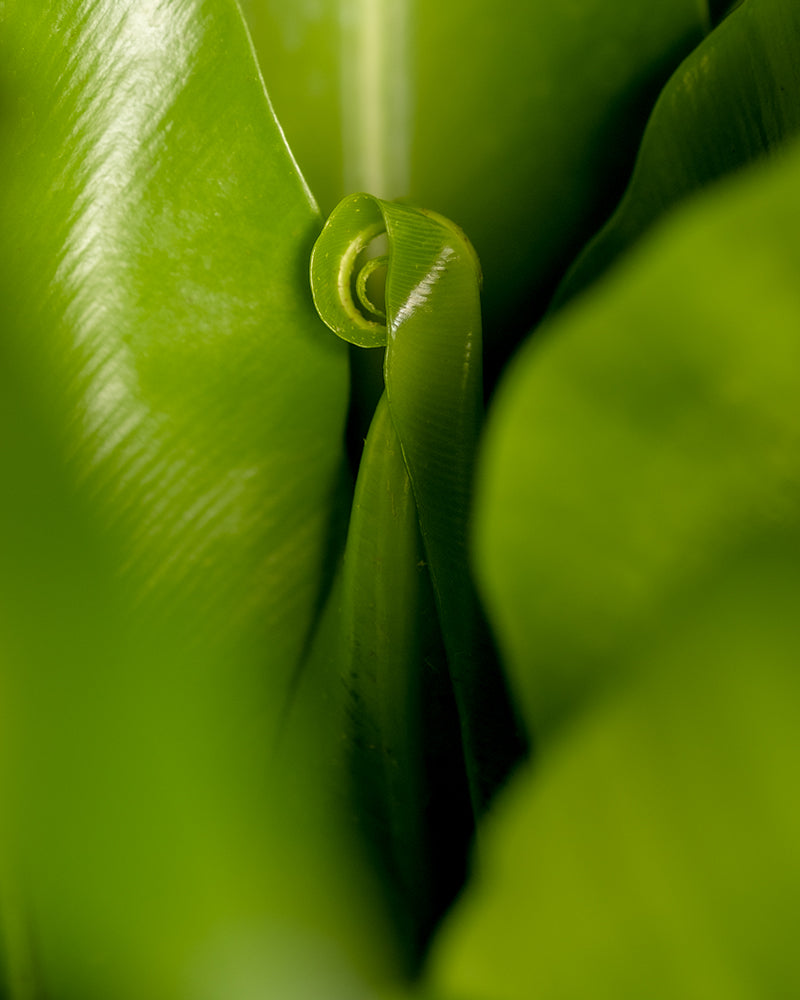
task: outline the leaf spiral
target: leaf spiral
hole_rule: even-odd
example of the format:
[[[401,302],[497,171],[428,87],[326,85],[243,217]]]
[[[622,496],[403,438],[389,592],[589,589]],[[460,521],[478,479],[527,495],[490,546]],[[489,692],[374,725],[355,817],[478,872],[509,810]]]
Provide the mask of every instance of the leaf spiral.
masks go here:
[[[456,225],[434,212],[360,193],[344,199],[331,214],[314,248],[311,263],[311,288],[321,318],[340,337],[360,347],[386,346],[384,377],[390,414],[411,483],[449,659],[457,660],[472,643],[465,633],[466,620],[474,617],[467,565],[467,524],[475,449],[482,416],[482,386],[480,300],[480,264],[468,239]],[[367,283],[378,268],[386,266],[385,307],[371,299]],[[389,252],[376,258],[363,258],[369,244],[385,232]]]
[[[434,212],[357,193],[343,200],[330,216],[314,248],[311,261],[311,290],[321,319],[341,338],[360,347],[386,347],[384,365],[385,390],[373,419],[361,459],[338,590],[333,658],[346,689],[352,775],[358,775],[358,812],[381,851],[390,882],[420,926],[430,928],[448,899],[425,899],[443,856],[435,841],[442,834],[424,804],[453,794],[452,789],[428,787],[432,774],[455,774],[441,759],[455,753],[466,777],[463,794],[477,817],[521,747],[517,738],[501,746],[509,733],[516,733],[502,676],[483,643],[481,617],[469,570],[468,525],[475,453],[482,416],[482,365],[479,262],[469,241],[458,227]],[[448,700],[454,697],[453,736],[448,727]],[[387,251],[369,255],[378,237],[388,245]],[[383,295],[374,281],[381,271],[386,274]],[[430,731],[431,704],[438,706]]]

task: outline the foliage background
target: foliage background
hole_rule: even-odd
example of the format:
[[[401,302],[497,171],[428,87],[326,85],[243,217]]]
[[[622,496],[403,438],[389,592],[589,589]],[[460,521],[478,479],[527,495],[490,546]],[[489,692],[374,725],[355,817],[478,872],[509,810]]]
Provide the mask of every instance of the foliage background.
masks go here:
[[[438,1000],[508,1000],[525,997],[786,997],[800,992],[794,935],[798,895],[797,719],[798,330],[800,19],[791,0],[745,0],[730,13],[695,0],[485,4],[247,3],[258,67],[240,11],[230,0],[61,0],[36,7],[12,0],[0,4],[0,409],[0,816],[3,988],[8,998],[361,997],[416,994]],[[482,256],[489,412],[474,500],[474,571],[515,698],[535,745],[480,827],[472,874],[410,983],[383,888],[353,828],[334,759],[340,732],[335,680],[293,701],[297,665],[309,645],[343,539],[350,490],[344,441],[349,381],[346,352],[316,317],[305,274],[323,210],[362,185],[385,197],[407,196],[461,223]]]

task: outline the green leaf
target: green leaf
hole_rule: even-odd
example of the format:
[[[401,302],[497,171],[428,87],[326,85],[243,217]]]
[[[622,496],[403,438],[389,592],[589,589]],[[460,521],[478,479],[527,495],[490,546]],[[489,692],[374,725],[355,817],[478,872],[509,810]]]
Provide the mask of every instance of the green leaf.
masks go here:
[[[4,336],[24,341],[32,370],[60,414],[64,455],[74,478],[95,506],[99,522],[124,541],[124,574],[153,610],[168,608],[176,592],[194,594],[199,641],[257,644],[269,651],[265,669],[286,679],[303,645],[318,594],[332,496],[342,461],[340,441],[347,399],[346,356],[315,315],[306,278],[308,255],[321,223],[268,107],[239,14],[232,2],[123,3],[28,5],[12,0],[3,7],[0,208],[4,237],[0,261],[6,287]]]
[[[49,401],[42,399],[24,358],[5,341],[0,346],[0,443],[8,488],[0,492],[0,682],[2,689],[0,740],[0,951],[10,1000],[151,996],[161,998],[279,995],[300,1000],[315,992],[345,998],[366,994],[365,977],[384,977],[393,966],[392,949],[373,890],[346,838],[336,805],[320,799],[317,734],[324,726],[293,733],[291,767],[272,759],[275,735],[261,728],[271,702],[281,692],[230,648],[193,643],[196,609],[188,594],[175,594],[170,614],[161,622],[135,600],[119,573],[120,551],[97,526],[93,505],[75,488]]]
[[[304,172],[328,211],[344,195],[363,189],[383,198],[405,197],[447,215],[464,228],[477,250],[485,272],[485,306],[492,341],[509,342],[508,318],[522,301],[542,298],[613,196],[617,195],[633,155],[650,101],[675,64],[699,41],[709,22],[704,0],[663,0],[643,6],[638,0],[580,0],[576,3],[456,0],[414,5],[404,0],[332,0],[287,4],[277,0],[248,0],[247,6],[268,89]]]
[[[594,280],[662,214],[674,204],[717,179],[779,149],[800,127],[800,9],[784,0],[748,0],[737,9],[681,64],[660,96],[647,127],[630,185],[616,212],[576,261],[557,292],[558,305]]]
[[[26,3],[10,0],[0,6],[0,297],[4,303],[0,350],[0,455],[0,625],[2,874],[0,906],[15,934],[4,958],[16,1000],[24,996],[26,969],[33,967],[48,998],[360,995],[359,980],[395,968],[385,922],[337,811],[315,781],[325,721],[283,732],[290,756],[275,755],[290,684],[322,596],[334,497],[340,479],[347,386],[346,354],[316,316],[307,282],[308,256],[321,221],[271,114],[239,12],[230,0]]]
[[[799,517],[793,483],[800,472],[796,458],[800,419],[797,403],[800,303],[794,271],[800,252],[797,234],[799,157],[796,145],[788,158],[702,200],[656,232],[603,287],[583,297],[539,333],[517,360],[491,419],[478,484],[476,537],[479,579],[529,724],[544,728],[619,675],[628,650],[646,639],[665,597],[679,591],[745,531],[773,519],[793,525]]]
[[[353,828],[370,848],[410,974],[416,972],[432,929],[463,880],[472,821],[458,722],[413,493],[385,394],[371,424],[360,465],[343,563],[309,660],[304,666],[293,711],[325,698],[325,711],[339,720],[331,745],[338,753],[325,782],[351,803]]]
[[[482,415],[482,368],[480,300],[480,266],[471,245],[460,230],[438,214],[357,194],[343,201],[332,214],[314,250],[311,269],[312,289],[321,316],[340,337],[364,347],[386,345],[384,368],[388,406],[400,442],[414,495],[447,646],[469,648],[471,591],[465,578],[468,514],[475,448]],[[348,287],[359,253],[380,233],[385,233],[389,246],[388,257],[376,259],[386,268],[385,313],[383,319],[362,317]]]
[[[339,4],[317,0],[241,0],[241,5],[250,29],[270,97],[282,125],[286,130],[290,146],[309,181],[315,197],[325,213],[329,213],[345,193],[345,163],[343,118],[348,112],[340,98],[345,66],[343,59]]]
[[[800,813],[796,793],[800,683],[796,670],[800,589],[798,533],[770,530],[750,539],[677,602],[665,607],[648,649],[633,653],[635,682],[613,696],[596,702],[545,749],[536,766],[519,777],[485,831],[483,864],[440,935],[427,979],[436,1000],[579,1000],[590,996],[607,1000],[698,1000],[710,996],[738,1000],[797,995],[800,982],[794,935],[797,896],[800,889]]]
[[[543,326],[521,354],[496,400],[479,467],[475,538],[478,575],[521,706],[537,740],[538,756],[486,823],[478,868],[434,945],[426,986],[437,1000],[727,997],[793,996],[800,984],[792,932],[800,872],[796,847],[800,818],[795,792],[800,694],[796,668],[800,512],[798,446],[800,439],[800,296],[797,285],[800,148],[795,142],[782,157],[716,189],[666,219],[599,285]]]
[[[442,824],[456,835],[450,852],[460,850],[473,825],[457,798],[465,789],[465,763],[474,811],[479,815],[519,751],[502,676],[479,642],[481,623],[468,565],[467,530],[473,465],[482,412],[481,377],[480,267],[471,246],[459,228],[435,213],[357,193],[344,200],[331,215],[313,250],[311,269],[312,292],[321,316],[338,336],[363,348],[385,346],[385,387],[361,459],[348,537],[329,656],[347,691],[344,728],[349,737],[357,805],[367,835],[384,856],[401,916],[410,911],[418,948],[452,889],[449,870],[441,871]],[[450,818],[428,804],[444,796],[455,804],[457,816]],[[454,693],[462,740],[448,713]],[[369,256],[376,239],[387,243],[386,254]],[[445,709],[438,721],[429,710],[431,702]]]

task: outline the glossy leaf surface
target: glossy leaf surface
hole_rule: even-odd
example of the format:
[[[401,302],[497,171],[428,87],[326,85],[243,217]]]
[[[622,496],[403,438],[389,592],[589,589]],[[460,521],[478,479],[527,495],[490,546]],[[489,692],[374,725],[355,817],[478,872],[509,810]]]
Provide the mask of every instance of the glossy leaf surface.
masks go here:
[[[384,370],[388,407],[402,446],[448,646],[470,646],[461,634],[468,628],[469,589],[465,580],[468,511],[475,448],[482,414],[482,368],[479,264],[471,245],[460,230],[438,214],[358,194],[344,200],[331,216],[314,250],[311,268],[312,287],[319,313],[338,335],[363,347],[386,345]],[[388,238],[384,319],[362,319],[350,291],[351,271],[359,253],[381,232]]]
[[[347,998],[367,994],[364,977],[385,975],[392,962],[379,909],[347,840],[337,811],[320,794],[317,736],[322,726],[294,733],[290,769],[273,761],[274,736],[260,728],[264,700],[281,692],[243,672],[243,663],[225,651],[191,642],[196,610],[191,601],[175,597],[168,621],[160,622],[135,602],[118,572],[120,549],[97,527],[94,508],[77,490],[63,462],[58,422],[21,355],[4,342],[0,350],[0,438],[6,479],[0,497],[0,682],[2,689],[0,744],[0,913],[3,989],[10,998],[198,998],[279,996],[304,1000],[315,993]]]
[[[197,628],[204,641],[257,642],[269,651],[264,669],[286,673],[302,646],[317,595],[331,495],[341,460],[340,441],[347,396],[346,357],[316,318],[304,273],[320,221],[269,109],[240,17],[233,3],[151,2],[48,4],[35,10],[14,0],[4,5],[2,72],[2,266],[7,288],[5,335],[24,338],[44,392],[63,402],[64,460],[97,510],[98,521],[125,539],[124,572],[149,605],[168,609],[174,593],[192,591],[198,608]]]
[[[647,127],[629,188],[613,217],[577,259],[558,291],[557,302],[570,297],[598,276],[660,216],[675,203],[712,182],[764,156],[775,153],[800,129],[800,12],[795,5],[781,0],[746,0],[681,64],[660,96]]]
[[[462,788],[464,761],[475,812],[480,813],[518,749],[510,724],[498,734],[486,721],[495,708],[504,723],[510,722],[503,677],[479,644],[480,622],[467,558],[467,528],[474,457],[482,414],[481,375],[480,269],[472,247],[457,226],[435,213],[358,194],[345,199],[332,213],[315,246],[311,264],[312,291],[321,316],[338,336],[363,348],[385,347],[385,391],[372,424],[361,460],[343,567],[335,633],[330,657],[348,692],[347,722],[353,746],[354,769],[362,784],[356,791],[372,839],[381,845],[399,888],[400,905],[416,910],[418,928],[429,929],[432,909],[441,904],[440,875],[429,853],[441,842],[434,815],[454,828],[457,852],[466,836],[433,800],[442,795],[455,801]],[[448,667],[461,727],[450,733]],[[449,788],[436,786],[430,772],[450,773]],[[386,240],[386,254],[368,256],[376,239]],[[427,702],[443,705],[442,718],[437,721]],[[375,788],[372,803],[363,799],[365,788]],[[372,283],[383,271],[385,288]],[[429,718],[436,734],[422,732]]]
[[[404,197],[440,212],[462,225],[477,249],[485,274],[485,303],[493,341],[510,335],[496,320],[543,293],[590,230],[605,201],[619,192],[655,89],[705,32],[709,18],[703,0],[664,0],[644,6],[636,0],[584,0],[569,4],[505,0],[489,5],[479,0],[412,4],[406,0],[326,0],[288,5],[277,0],[248,0],[246,7],[279,118],[311,184],[328,210],[339,197],[361,189],[386,198]]]
[[[339,477],[347,388],[346,355],[316,316],[307,283],[307,260],[321,222],[271,114],[238,9],[229,0],[27,3],[9,0],[0,13],[0,288],[3,304],[0,385],[3,480],[0,496],[0,687],[2,691],[2,847],[34,958],[47,997],[197,997],[358,993],[358,971],[381,975],[389,960],[381,922],[331,806],[310,779],[317,760],[317,728],[284,734],[295,749],[291,772],[274,765],[277,727],[323,584],[333,494]],[[26,959],[6,956],[16,982]]]

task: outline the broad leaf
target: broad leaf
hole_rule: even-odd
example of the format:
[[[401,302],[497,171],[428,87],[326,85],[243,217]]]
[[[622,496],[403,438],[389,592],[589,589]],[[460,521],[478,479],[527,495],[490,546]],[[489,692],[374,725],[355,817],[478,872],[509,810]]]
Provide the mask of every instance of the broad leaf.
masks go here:
[[[2,908],[15,932],[4,947],[15,1000],[31,964],[48,997],[302,996],[353,989],[348,965],[381,975],[391,949],[332,805],[312,781],[323,723],[282,734],[294,752],[273,762],[288,690],[322,594],[333,498],[339,478],[347,383],[345,352],[316,316],[307,283],[307,261],[321,222],[271,113],[238,10],[229,0],[28,3],[8,0],[0,12],[0,283],[4,308],[0,340],[3,482],[0,498],[0,685],[2,689]]]
[[[800,522],[800,442],[799,146],[784,159],[709,194],[654,233],[606,284],[566,310],[525,350],[498,401],[485,447],[478,502],[478,564],[491,611],[527,718],[538,734],[539,758],[518,779],[485,828],[479,868],[434,945],[427,984],[436,1000],[567,1000],[591,997],[669,1000],[711,996],[739,999],[796,995],[800,982],[793,935],[800,878],[800,813],[796,792],[800,690],[797,672]]]
[[[797,671],[799,575],[797,533],[753,538],[675,605],[664,607],[660,628],[652,633],[650,649],[637,654],[631,666],[639,680],[614,697],[600,700],[545,750],[537,766],[521,775],[485,831],[483,864],[440,936],[429,973],[430,996],[443,1000],[580,1000],[590,997],[612,1000],[699,1000],[711,996],[732,1000],[795,996],[800,989],[795,933],[800,876],[800,809],[795,788],[799,757],[800,683]]]
[[[529,723],[544,726],[617,676],[630,648],[644,641],[665,597],[679,590],[750,527],[775,519],[793,524],[800,516],[793,484],[800,473],[797,456],[800,425],[798,365],[800,361],[797,224],[800,163],[796,146],[788,163],[708,198],[656,234],[607,284],[562,313],[525,349],[509,378],[492,419],[479,480],[477,544],[481,583]]]
[[[35,9],[13,0],[4,4],[0,86],[2,90],[0,205],[3,233],[0,266],[6,287],[4,335],[25,343],[32,371],[61,413],[64,461],[96,509],[97,521],[124,541],[124,572],[144,602],[167,610],[176,592],[194,594],[199,638],[262,646],[265,670],[286,678],[302,647],[318,593],[331,500],[340,466],[347,389],[346,356],[315,315],[305,273],[320,220],[269,110],[239,15],[232,2],[154,2],[48,3]]]
[[[175,594],[167,621],[156,621],[118,577],[119,550],[97,526],[93,506],[78,493],[63,460],[60,436],[49,400],[44,400],[23,358],[4,341],[0,347],[0,441],[6,478],[0,496],[0,817],[0,966],[3,994],[11,1000],[93,998],[213,998],[274,995],[300,1000],[314,994],[349,998],[367,995],[363,977],[385,976],[393,965],[379,906],[343,833],[345,826],[333,803],[321,799],[315,735],[325,731],[323,718],[291,735],[290,765],[272,762],[275,735],[260,727],[268,705],[280,692],[231,650],[192,642],[197,610],[188,596]]]

